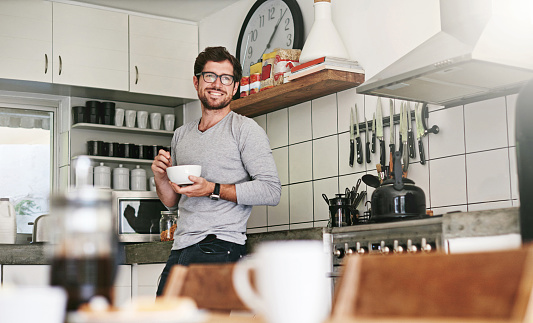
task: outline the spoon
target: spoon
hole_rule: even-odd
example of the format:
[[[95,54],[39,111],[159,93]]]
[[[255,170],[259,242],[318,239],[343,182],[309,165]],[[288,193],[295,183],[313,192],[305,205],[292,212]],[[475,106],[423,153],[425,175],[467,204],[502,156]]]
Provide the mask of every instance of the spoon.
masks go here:
[[[362,176],[362,181],[367,185],[374,188],[378,188],[380,185],[380,181],[378,177],[373,175],[367,174],[366,174]]]

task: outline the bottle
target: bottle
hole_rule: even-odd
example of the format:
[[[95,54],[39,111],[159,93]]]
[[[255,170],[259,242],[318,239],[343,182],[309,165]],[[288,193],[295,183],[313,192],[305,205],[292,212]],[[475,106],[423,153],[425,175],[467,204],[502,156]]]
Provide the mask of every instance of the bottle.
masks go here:
[[[314,12],[315,20],[308,36],[304,44],[299,60],[300,63],[304,63],[320,57],[333,57],[337,58],[350,59],[347,51],[344,45],[332,20],[331,7],[331,0],[314,0]]]
[[[111,305],[112,299],[112,289],[116,271],[116,257],[118,244],[113,219],[111,203],[111,191],[86,186],[82,188],[75,189],[64,194],[53,197],[51,207],[51,215],[56,229],[52,238],[51,285],[64,288],[68,295],[67,310],[72,311],[77,310],[79,306],[90,301],[93,296],[103,296]]]
[[[174,232],[177,227],[177,223],[178,215],[177,211],[161,211],[160,228],[160,233],[161,241],[174,241]]]
[[[14,244],[16,241],[16,215],[15,210],[12,204],[10,203],[9,198],[0,198],[0,244]]]

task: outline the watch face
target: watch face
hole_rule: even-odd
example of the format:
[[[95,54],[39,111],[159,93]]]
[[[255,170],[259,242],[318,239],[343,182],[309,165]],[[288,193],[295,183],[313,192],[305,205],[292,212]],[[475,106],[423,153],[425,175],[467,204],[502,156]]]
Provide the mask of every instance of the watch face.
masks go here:
[[[238,58],[242,65],[243,69],[243,75],[250,75],[250,65],[260,62],[263,54],[271,52],[276,48],[282,48],[286,49],[297,48],[301,48],[302,43],[301,28],[302,22],[301,13],[295,0],[259,0],[252,8],[246,19],[241,31],[237,48]]]

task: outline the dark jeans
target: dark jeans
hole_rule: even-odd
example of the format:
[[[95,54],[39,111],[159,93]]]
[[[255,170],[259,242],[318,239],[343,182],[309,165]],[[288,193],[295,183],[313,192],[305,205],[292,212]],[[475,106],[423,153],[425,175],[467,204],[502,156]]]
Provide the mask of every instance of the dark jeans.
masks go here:
[[[222,240],[216,238],[216,235],[210,234],[203,240],[198,243],[182,249],[176,250],[172,250],[161,275],[157,291],[157,296],[162,295],[167,278],[173,265],[177,264],[186,266],[190,264],[205,263],[226,263],[235,262],[245,255],[246,251],[245,245],[241,245],[234,243]]]

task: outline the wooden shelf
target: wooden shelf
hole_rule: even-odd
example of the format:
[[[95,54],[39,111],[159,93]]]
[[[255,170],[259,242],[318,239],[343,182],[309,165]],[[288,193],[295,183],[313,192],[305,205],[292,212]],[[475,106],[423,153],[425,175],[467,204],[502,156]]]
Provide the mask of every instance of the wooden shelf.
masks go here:
[[[323,70],[295,80],[249,96],[232,101],[231,106],[232,110],[244,116],[253,117],[277,110],[334,93],[355,87],[363,83],[365,76],[364,74],[334,70]]]
[[[97,124],[89,123],[76,123],[71,126],[72,129],[81,129],[92,130],[109,131],[118,132],[133,133],[150,135],[165,136],[170,137],[174,135],[174,131],[161,130],[157,130],[149,128],[125,127],[121,127],[110,125]]]

